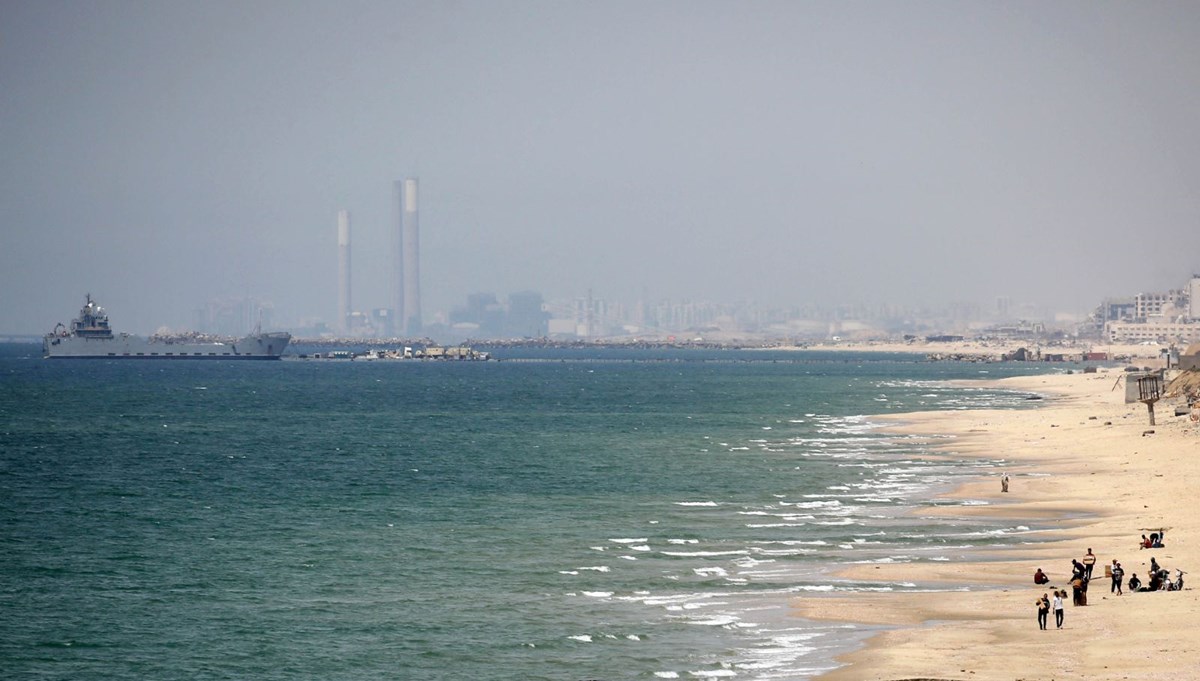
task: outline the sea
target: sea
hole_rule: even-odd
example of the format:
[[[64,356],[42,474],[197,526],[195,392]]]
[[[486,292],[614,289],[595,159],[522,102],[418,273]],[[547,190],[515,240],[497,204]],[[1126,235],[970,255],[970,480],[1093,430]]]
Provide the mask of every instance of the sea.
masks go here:
[[[810,679],[837,666],[834,656],[857,647],[878,628],[801,619],[790,610],[794,599],[867,591],[916,591],[971,587],[840,579],[833,573],[850,563],[958,561],[977,549],[1025,541],[1029,526],[929,512],[932,507],[987,503],[938,497],[960,481],[1001,471],[1005,455],[957,456],[949,437],[890,435],[875,416],[916,411],[1037,407],[1033,396],[958,381],[1068,370],[1061,364],[931,362],[918,355],[714,350],[509,350],[486,362],[287,360],[273,362],[42,360],[38,345],[0,345],[0,676],[9,679],[519,680]]]

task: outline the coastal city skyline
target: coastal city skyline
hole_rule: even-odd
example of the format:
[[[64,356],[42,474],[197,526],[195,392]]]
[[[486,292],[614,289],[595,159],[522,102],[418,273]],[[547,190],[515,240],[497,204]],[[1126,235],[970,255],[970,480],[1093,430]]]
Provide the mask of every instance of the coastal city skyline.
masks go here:
[[[1015,318],[1084,318],[1104,299],[1175,288],[1194,271],[1200,248],[1200,201],[1190,189],[1200,178],[1200,134],[1192,123],[1200,74],[1186,66],[1200,60],[1200,9],[1184,6],[1013,3],[999,6],[946,4],[632,3],[362,3],[350,8],[265,2],[248,5],[97,3],[85,7],[13,2],[0,9],[0,201],[6,216],[0,259],[0,334],[41,334],[70,317],[88,291],[107,307],[120,331],[193,328],[201,308],[229,318],[220,301],[261,301],[278,327],[340,326],[336,215],[349,210],[354,249],[349,289],[358,312],[400,308],[391,293],[397,179],[420,178],[419,302],[423,323],[448,324],[471,295],[535,292],[555,311],[590,298],[623,311],[624,325],[634,326],[657,306],[690,306],[700,318],[754,314],[771,322],[793,307],[821,320],[848,309],[951,312],[970,308],[987,318],[1006,299]]]
[[[775,309],[746,302],[724,303],[695,300],[639,300],[631,305],[593,295],[568,299],[545,299],[538,291],[522,291],[503,296],[478,291],[448,312],[437,311],[423,327],[423,336],[442,343],[469,340],[512,341],[546,339],[554,341],[587,340],[593,341],[670,340],[722,343],[857,341],[895,340],[958,334],[980,339],[1077,340],[1102,343],[1145,342],[1179,344],[1200,341],[1200,275],[1193,275],[1180,286],[1161,291],[1146,291],[1102,299],[1086,314],[1062,314],[1000,296],[990,306],[961,302],[940,306],[807,304]],[[271,302],[252,298],[215,300],[196,310],[192,330],[231,336],[247,333],[258,324],[275,322]],[[348,326],[340,329],[315,317],[298,326],[284,324],[288,331],[305,338],[348,339],[419,338],[396,330],[390,308],[352,312]]]

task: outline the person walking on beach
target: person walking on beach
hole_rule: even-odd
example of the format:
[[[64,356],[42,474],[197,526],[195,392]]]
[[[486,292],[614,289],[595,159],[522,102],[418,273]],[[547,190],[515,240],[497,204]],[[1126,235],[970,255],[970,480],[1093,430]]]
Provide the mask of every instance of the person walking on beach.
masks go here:
[[[1050,602],[1047,594],[1042,594],[1044,595],[1035,602],[1038,609],[1038,615],[1037,613],[1039,628],[1044,631],[1047,627],[1048,613],[1050,609]]]
[[[1006,472],[1001,478],[1002,492],[1006,494],[1009,490],[1009,476]]]
[[[1083,559],[1083,564],[1085,568],[1085,578],[1089,580],[1092,578],[1093,567],[1094,567],[1096,561],[1096,557],[1093,553],[1091,548],[1089,547],[1086,554]]]
[[[1123,569],[1118,561],[1115,558],[1112,562],[1111,573],[1112,584],[1110,592],[1119,595],[1123,595],[1122,585],[1124,573]]]
[[[1056,590],[1052,605],[1055,613],[1056,621],[1056,628],[1061,629],[1063,625],[1064,615],[1064,598],[1066,594],[1065,590]]]

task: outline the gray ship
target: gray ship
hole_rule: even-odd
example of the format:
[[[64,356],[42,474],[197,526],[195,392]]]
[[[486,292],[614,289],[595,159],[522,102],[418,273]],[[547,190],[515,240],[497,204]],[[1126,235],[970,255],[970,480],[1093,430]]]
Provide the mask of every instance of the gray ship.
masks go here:
[[[72,321],[69,329],[60,323],[43,340],[44,358],[153,359],[279,360],[292,335],[284,332],[262,333],[258,331],[238,340],[229,342],[185,340],[153,337],[144,338],[123,333],[115,335],[110,327],[107,313],[88,296],[78,318]]]

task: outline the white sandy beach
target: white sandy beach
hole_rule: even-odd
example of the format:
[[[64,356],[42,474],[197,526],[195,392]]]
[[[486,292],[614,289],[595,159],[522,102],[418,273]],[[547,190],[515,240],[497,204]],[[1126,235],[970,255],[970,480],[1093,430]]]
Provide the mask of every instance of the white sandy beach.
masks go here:
[[[1160,360],[1162,351],[1167,345],[1093,342],[1078,342],[1043,346],[1036,343],[1006,340],[981,341],[973,340],[942,342],[928,342],[924,340],[914,340],[913,342],[893,341],[834,341],[810,344],[803,346],[770,348],[777,350],[833,351],[842,352],[884,352],[895,353],[987,356],[997,358],[1023,347],[1031,351],[1039,350],[1045,354],[1063,354],[1074,355],[1086,352],[1105,353],[1111,358],[1116,357],[1138,358],[1139,363]]]
[[[903,432],[954,435],[950,450],[1005,458],[1012,481],[1009,494],[1002,493],[999,477],[966,484],[952,495],[985,501],[988,505],[942,509],[959,516],[982,514],[1055,529],[1037,533],[1037,542],[979,554],[979,562],[968,564],[893,564],[852,566],[844,576],[971,586],[978,590],[916,594],[856,594],[845,597],[801,597],[793,602],[797,614],[809,618],[853,621],[896,626],[872,638],[864,649],[844,657],[845,666],[821,678],[830,681],[870,679],[1200,679],[1200,629],[1193,626],[1200,613],[1200,552],[1194,503],[1200,500],[1200,428],[1186,416],[1174,417],[1173,402],[1158,403],[1156,426],[1150,428],[1145,405],[1124,403],[1124,386],[1113,389],[1120,371],[1105,371],[1007,379],[999,385],[1045,394],[1048,400],[1037,410],[932,412],[896,417]],[[1072,558],[1081,559],[1090,546],[1098,558],[1087,607],[1067,606],[1064,629],[1038,630],[1034,600],[1054,588],[1068,588]],[[1144,581],[1151,555],[1172,572],[1181,567],[1190,585],[1184,591],[1112,595],[1103,567],[1116,557],[1129,575],[1136,572]],[[1140,536],[1158,527],[1168,527],[1164,549],[1138,550]],[[1031,575],[1040,566],[1053,580],[1044,587],[1034,586]]]

